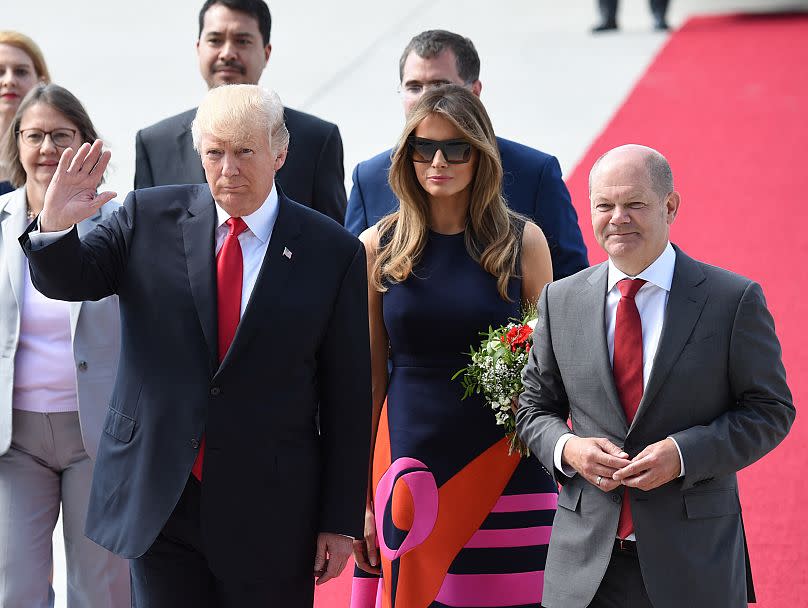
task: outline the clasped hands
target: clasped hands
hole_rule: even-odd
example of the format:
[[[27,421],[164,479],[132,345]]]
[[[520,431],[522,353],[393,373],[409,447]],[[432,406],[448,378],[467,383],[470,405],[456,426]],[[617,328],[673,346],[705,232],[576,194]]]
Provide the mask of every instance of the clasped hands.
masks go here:
[[[565,443],[562,455],[562,462],[572,467],[589,482],[605,492],[609,492],[621,485],[647,491],[658,487],[678,477],[681,470],[679,452],[673,440],[668,438],[648,446],[633,458],[629,459],[628,454],[607,439],[603,438],[585,438],[573,436]]]

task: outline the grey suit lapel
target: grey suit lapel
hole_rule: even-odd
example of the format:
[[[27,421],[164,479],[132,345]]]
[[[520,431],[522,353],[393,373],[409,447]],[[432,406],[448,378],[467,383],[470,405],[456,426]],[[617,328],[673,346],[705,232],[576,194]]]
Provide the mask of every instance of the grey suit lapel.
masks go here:
[[[707,298],[707,286],[704,273],[695,261],[683,253],[679,248],[675,246],[676,258],[673,279],[666,309],[663,328],[652,369],[636,414],[629,431],[633,429],[648,409],[682,351],[700,316]]]
[[[26,266],[24,262],[24,255],[18,241],[19,236],[24,232],[28,223],[26,215],[26,198],[24,189],[19,189],[12,194],[4,209],[0,210],[0,219],[2,226],[4,253],[14,298],[18,312],[22,305]]]
[[[621,422],[623,433],[628,430],[624,412],[617,393],[607,343],[605,321],[605,306],[608,278],[608,264],[603,262],[588,278],[587,293],[581,298],[584,308],[581,317],[582,322],[586,328],[585,335],[593,336],[592,347],[592,353],[597,371],[608,399],[608,404],[616,418]]]
[[[212,373],[218,365],[218,339],[217,322],[214,241],[214,233],[216,222],[215,206],[211,195],[197,197],[188,208],[189,216],[180,222],[181,224],[187,269],[192,294],[204,336],[209,348],[209,363]]]

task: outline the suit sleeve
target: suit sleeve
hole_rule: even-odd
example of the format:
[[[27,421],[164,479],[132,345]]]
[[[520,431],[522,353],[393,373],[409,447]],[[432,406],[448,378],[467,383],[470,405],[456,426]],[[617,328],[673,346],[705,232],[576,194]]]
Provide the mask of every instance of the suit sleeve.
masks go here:
[[[313,193],[312,208],[335,220],[342,226],[345,216],[345,211],[347,203],[344,182],[343,147],[338,127],[334,126],[324,142],[317,163]]]
[[[32,282],[37,289],[48,298],[69,301],[94,301],[116,294],[126,268],[130,243],[134,233],[135,192],[131,192],[121,207],[81,240],[75,226],[67,235],[44,247],[33,249],[29,233],[37,226],[35,221],[19,239],[25,253],[28,258]]]
[[[524,389],[519,399],[519,405],[516,415],[517,431],[532,453],[536,455],[547,471],[552,471],[555,480],[562,484],[570,478],[554,467],[554,453],[557,442],[564,435],[571,432],[566,423],[569,414],[569,403],[559,368],[553,351],[551,329],[549,321],[549,293],[550,283],[544,287],[539,300],[538,320],[534,334],[534,341],[529,360],[522,376]]]
[[[356,236],[358,236],[369,227],[368,224],[366,208],[359,177],[359,164],[354,169],[352,176],[352,187],[346,210],[345,223],[346,229]]]
[[[151,164],[146,147],[142,139],[141,131],[137,131],[135,142],[136,151],[135,164],[136,162],[134,182],[134,189],[139,189],[151,187],[155,185],[151,168]]]
[[[366,265],[364,247],[357,241],[357,249],[343,279],[319,358],[320,421],[322,474],[320,531],[344,534],[360,539],[364,533],[364,515],[370,447],[371,419],[371,392]]]
[[[587,252],[579,225],[576,212],[572,204],[569,192],[563,180],[559,163],[555,157],[550,157],[543,170],[539,180],[534,217],[548,239],[552,260],[554,281],[571,275],[589,266]]]
[[[680,448],[685,465],[684,490],[698,482],[733,473],[754,462],[770,451],[784,439],[796,416],[782,361],[780,345],[775,332],[773,319],[766,305],[762,290],[758,284],[750,282],[739,303],[732,331],[730,346],[729,377],[730,385],[735,402],[727,411],[706,425],[693,427],[672,435]]]

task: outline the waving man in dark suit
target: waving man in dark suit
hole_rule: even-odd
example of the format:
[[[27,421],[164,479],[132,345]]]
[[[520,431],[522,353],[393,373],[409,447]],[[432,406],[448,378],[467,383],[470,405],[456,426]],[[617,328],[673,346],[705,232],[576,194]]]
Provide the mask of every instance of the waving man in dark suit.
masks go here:
[[[118,213],[81,240],[73,226],[113,195],[94,190],[109,159],[100,142],[63,154],[38,222],[20,239],[30,260],[33,284],[49,297],[68,300],[92,300],[118,293],[121,308],[122,358],[98,453],[88,515],[87,536],[118,554],[130,559],[134,594],[138,608],[270,606],[282,608],[312,606],[312,563],[321,583],[339,574],[351,552],[351,537],[362,535],[370,436],[370,389],[365,257],[361,243],[335,222],[290,200],[273,185],[274,174],[284,163],[289,138],[278,97],[253,85],[232,85],[211,90],[198,109],[192,132],[207,176],[208,184],[152,188],[131,193]]]
[[[692,259],[669,242],[669,229],[679,210],[680,196],[674,190],[671,169],[663,156],[650,148],[633,145],[613,149],[598,160],[590,175],[591,214],[596,238],[608,255],[609,261],[547,286],[540,297],[536,341],[525,376],[517,417],[519,434],[562,485],[548,553],[543,601],[545,607],[582,608],[739,608],[754,598],[735,473],[763,456],[786,436],[795,415],[771,315],[757,282]]]

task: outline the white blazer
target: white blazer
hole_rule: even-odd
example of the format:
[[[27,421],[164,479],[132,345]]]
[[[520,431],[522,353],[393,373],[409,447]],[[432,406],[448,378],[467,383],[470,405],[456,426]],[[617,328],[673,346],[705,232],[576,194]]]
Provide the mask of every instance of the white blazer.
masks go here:
[[[117,295],[94,302],[75,302],[70,304],[70,324],[78,391],[79,415],[85,450],[94,459],[117,372],[120,349],[120,324]],[[20,334],[20,314],[27,261],[18,240],[28,226],[25,187],[0,196],[0,455],[5,454],[11,444],[12,430],[12,403],[15,356]],[[84,235],[115,211],[119,203],[109,202],[92,217],[78,224],[79,235]]]

